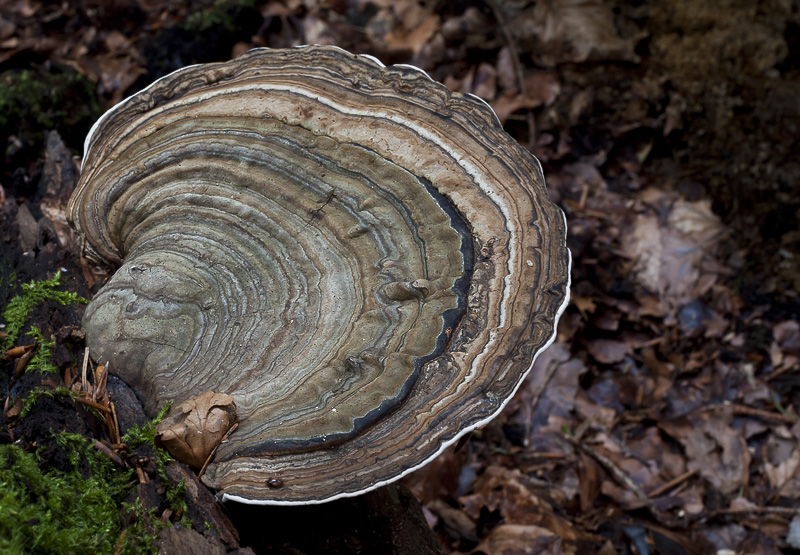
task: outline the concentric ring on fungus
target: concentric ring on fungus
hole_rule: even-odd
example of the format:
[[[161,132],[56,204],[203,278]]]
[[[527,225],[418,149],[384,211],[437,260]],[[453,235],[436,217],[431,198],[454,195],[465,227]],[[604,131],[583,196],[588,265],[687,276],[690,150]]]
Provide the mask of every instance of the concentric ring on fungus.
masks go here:
[[[152,415],[167,399],[178,403],[211,390],[234,396],[240,427],[220,447],[202,479],[226,499],[258,504],[307,504],[359,494],[400,478],[435,457],[460,437],[496,416],[527,375],[537,354],[553,341],[557,319],[568,301],[569,263],[564,215],[548,198],[539,162],[505,133],[491,109],[476,97],[452,92],[413,67],[385,67],[371,57],[352,55],[338,48],[313,46],[282,50],[256,49],[230,62],[192,66],[172,73],[112,109],[96,123],[87,139],[81,178],[68,209],[87,258],[118,270],[88,306],[84,320],[90,352],[131,386]]]

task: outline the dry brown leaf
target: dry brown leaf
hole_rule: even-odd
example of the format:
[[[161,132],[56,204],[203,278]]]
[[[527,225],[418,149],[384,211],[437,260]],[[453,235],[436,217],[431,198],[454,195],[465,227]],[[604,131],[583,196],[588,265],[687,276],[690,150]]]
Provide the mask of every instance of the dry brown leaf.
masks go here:
[[[535,44],[534,57],[540,64],[552,66],[561,63],[606,60],[640,61],[634,50],[640,37],[622,38],[617,33],[611,4],[601,0],[545,0],[537,2],[531,11],[524,2],[518,5],[512,3],[504,4],[508,25],[513,36],[522,44]]]
[[[525,90],[528,97],[537,101],[544,106],[550,106],[555,103],[561,91],[561,81],[559,76],[556,72],[550,71],[533,73],[525,78]]]
[[[497,72],[493,65],[483,62],[476,68],[472,68],[468,78],[464,85],[463,92],[469,92],[487,101],[491,101],[495,98],[497,86],[496,85]]]
[[[336,45],[340,40],[337,31],[327,22],[319,18],[313,17],[306,17],[299,22],[303,31],[304,42],[309,44],[332,45]]]
[[[499,96],[493,101],[491,105],[494,111],[497,115],[501,123],[505,123],[510,116],[516,111],[524,109],[532,109],[542,105],[539,101],[533,98],[527,97],[515,92],[513,93],[506,93]]]
[[[591,425],[600,427],[603,429],[611,429],[615,423],[618,412],[614,409],[596,404],[587,400],[582,391],[576,398],[575,409],[580,416]]]
[[[430,503],[427,508],[437,517],[441,520],[450,533],[458,537],[463,538],[469,541],[477,541],[476,524],[465,512],[450,506],[439,498]]]
[[[687,460],[687,470],[698,470],[699,474],[723,494],[732,494],[748,483],[751,457],[743,438],[739,432],[730,427],[733,417],[732,410],[707,411],[689,420],[682,419],[658,423],[659,427],[682,444],[686,452]]]
[[[405,477],[403,482],[421,503],[426,504],[437,498],[446,497],[455,497],[459,488],[459,478],[464,460],[464,450],[457,452],[454,446],[447,449],[427,465]]]
[[[489,534],[471,553],[512,554],[516,555],[531,554],[560,554],[574,553],[574,547],[568,548],[562,544],[562,540],[552,532],[542,527],[531,525],[501,524],[492,530]]]
[[[236,406],[232,397],[226,394],[209,391],[174,407],[170,414],[156,426],[156,437],[168,450],[177,459],[194,468],[201,468],[236,420]]]
[[[774,339],[780,346],[784,350],[794,353],[800,353],[800,324],[795,320],[790,320],[777,323],[773,329],[773,335]]]
[[[623,233],[623,252],[634,261],[634,271],[639,284],[659,297],[665,310],[672,312],[703,295],[713,286],[722,269],[714,257],[718,242],[725,236],[726,229],[722,222],[711,210],[709,201],[688,202],[681,199],[671,199],[669,194],[651,189],[643,192],[640,198],[649,205],[657,206],[667,214],[666,219],[654,210],[637,216],[631,229]]]
[[[558,75],[553,72],[539,72],[525,78],[525,94],[520,93],[518,82],[513,88],[502,87],[505,91],[492,102],[492,106],[501,122],[505,122],[514,112],[524,109],[532,109],[543,105],[548,106],[552,105],[560,93],[561,85]],[[506,76],[501,79],[506,81],[510,78]],[[498,73],[498,80],[502,75]]]
[[[486,470],[477,483],[473,494],[460,498],[466,514],[472,519],[477,521],[483,508],[492,511],[498,510],[505,523],[535,526],[541,526],[555,534],[558,538],[568,541],[592,541],[597,539],[555,513],[551,505],[533,490],[529,479],[517,469],[510,469],[491,464]]]
[[[402,53],[410,52],[416,55],[420,53],[433,36],[440,28],[440,19],[438,15],[432,13],[429,8],[415,2],[392,2],[385,5],[370,21],[367,27],[370,38],[377,44],[381,45],[390,52]]]
[[[597,306],[593,299],[588,297],[584,297],[574,294],[570,298],[570,303],[575,305],[581,313],[585,313],[592,314],[596,310]]]
[[[790,457],[776,465],[772,465],[769,461],[764,461],[764,471],[769,480],[771,487],[780,495],[793,499],[800,497],[800,449],[795,448]]]
[[[574,406],[576,396],[579,389],[579,377],[588,370],[581,360],[572,358],[568,348],[564,343],[556,342],[537,358],[532,370],[525,382],[525,387],[537,392],[544,389],[536,408],[537,420],[543,420],[547,418],[558,417],[568,418]],[[557,365],[556,371],[550,372],[553,364]]]
[[[546,513],[552,513],[552,507],[529,489],[525,483],[526,478],[519,470],[505,468],[497,465],[493,465],[488,467],[477,483],[473,494],[460,498],[466,514],[477,521],[483,507],[490,511],[499,510],[505,521],[511,523],[542,525]]]
[[[503,91],[509,91],[513,92],[519,88],[518,78],[515,67],[514,58],[514,54],[508,46],[504,46],[498,53],[497,58],[497,79],[499,87]]]
[[[599,362],[605,364],[611,364],[620,362],[626,358],[632,351],[631,347],[627,342],[607,339],[595,339],[587,342],[587,349],[593,358]]]
[[[113,30],[104,38],[104,44],[109,53],[113,55],[124,55],[129,53],[132,47],[130,40],[117,30]]]

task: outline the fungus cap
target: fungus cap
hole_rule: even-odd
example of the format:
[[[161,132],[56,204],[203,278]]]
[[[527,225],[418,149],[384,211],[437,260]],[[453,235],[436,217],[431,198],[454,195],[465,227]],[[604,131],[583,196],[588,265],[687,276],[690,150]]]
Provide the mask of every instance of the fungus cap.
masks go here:
[[[90,352],[128,382],[151,414],[168,399],[180,403],[212,389],[234,397],[240,426],[218,449],[202,480],[228,500],[264,504],[308,504],[359,494],[397,479],[428,462],[459,438],[497,415],[525,378],[538,354],[553,341],[558,318],[568,301],[570,259],[563,213],[549,200],[539,162],[505,133],[491,108],[477,97],[453,92],[410,66],[385,67],[372,57],[353,55],[335,47],[312,46],[290,49],[257,49],[229,62],[188,66],[165,77],[105,113],[87,137],[81,177],[68,210],[87,258],[117,271],[89,305],[84,320]]]

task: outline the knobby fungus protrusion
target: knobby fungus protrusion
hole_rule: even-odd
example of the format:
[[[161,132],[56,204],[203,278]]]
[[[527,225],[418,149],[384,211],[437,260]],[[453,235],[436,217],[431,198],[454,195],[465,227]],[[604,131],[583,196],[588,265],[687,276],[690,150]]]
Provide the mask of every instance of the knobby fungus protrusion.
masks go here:
[[[385,67],[371,57],[353,55],[334,47],[254,50],[230,62],[192,66],[174,72],[112,109],[95,125],[87,139],[81,179],[70,203],[70,216],[88,258],[117,271],[89,305],[84,319],[90,351],[133,387],[151,414],[168,399],[180,404],[207,391],[225,392],[235,400],[240,427],[220,445],[201,479],[229,500],[267,504],[317,503],[368,491],[422,466],[463,435],[494,417],[518,388],[537,355],[553,340],[557,321],[568,299],[569,262],[563,213],[549,200],[538,161],[504,132],[490,108],[478,98],[453,92],[412,67]]]

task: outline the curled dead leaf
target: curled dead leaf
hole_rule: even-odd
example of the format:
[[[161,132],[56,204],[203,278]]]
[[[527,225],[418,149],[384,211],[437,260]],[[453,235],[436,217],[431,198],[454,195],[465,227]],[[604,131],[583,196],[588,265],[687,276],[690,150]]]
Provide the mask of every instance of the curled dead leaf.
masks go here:
[[[226,394],[210,391],[188,400],[174,408],[167,417],[156,426],[156,437],[175,458],[194,468],[201,468],[208,458],[236,421],[236,407],[233,397]]]

